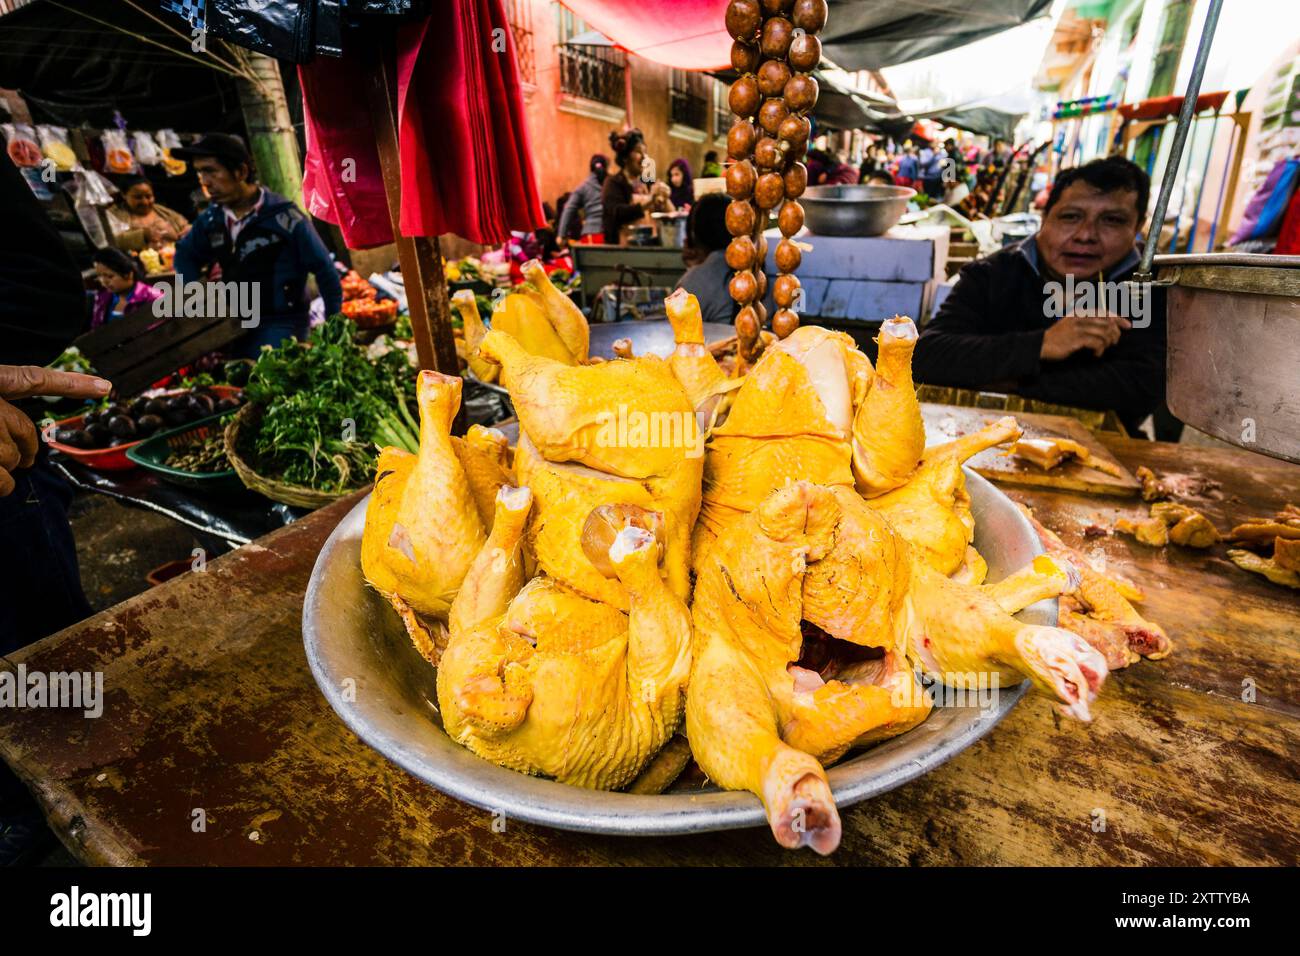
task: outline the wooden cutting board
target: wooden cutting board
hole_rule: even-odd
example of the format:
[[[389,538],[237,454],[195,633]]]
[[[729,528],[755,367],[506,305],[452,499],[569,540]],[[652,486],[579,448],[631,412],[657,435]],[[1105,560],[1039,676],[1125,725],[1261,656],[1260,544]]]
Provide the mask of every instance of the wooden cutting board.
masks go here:
[[[1006,448],[998,447],[983,452],[966,462],[974,471],[995,482],[1011,485],[1058,488],[1103,495],[1130,496],[1140,494],[1141,484],[1082,423],[1070,417],[1029,413],[1007,413],[991,409],[922,403],[922,410],[928,447],[977,431],[1006,414],[1013,414],[1023,430],[1025,438],[1066,438],[1076,441],[1098,458],[1116,466],[1124,474],[1123,479],[1089,468],[1072,459],[1048,471],[1024,459],[1004,454]]]

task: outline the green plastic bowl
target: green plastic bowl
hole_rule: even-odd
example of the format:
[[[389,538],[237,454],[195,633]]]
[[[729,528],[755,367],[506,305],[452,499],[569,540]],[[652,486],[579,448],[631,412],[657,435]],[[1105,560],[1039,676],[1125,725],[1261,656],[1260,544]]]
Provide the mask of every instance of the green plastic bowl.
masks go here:
[[[213,435],[221,435],[224,427],[221,420],[233,412],[222,412],[171,430],[159,433],[128,449],[127,457],[138,465],[159,475],[162,479],[179,486],[199,491],[222,494],[242,492],[245,488],[233,467],[218,472],[198,473],[169,467],[165,463],[171,452],[203,440]]]

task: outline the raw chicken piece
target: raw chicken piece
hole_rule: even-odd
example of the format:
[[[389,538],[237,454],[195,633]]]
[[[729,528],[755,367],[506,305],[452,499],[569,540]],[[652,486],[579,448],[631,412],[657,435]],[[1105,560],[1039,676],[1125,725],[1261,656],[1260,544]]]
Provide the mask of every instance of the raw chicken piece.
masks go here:
[[[961,467],[963,462],[984,450],[1018,438],[1022,432],[1013,417],[1005,417],[981,430],[926,450],[920,466],[901,487],[868,501],[869,505],[883,514],[933,568],[944,575],[954,574],[962,565],[974,536],[974,521]]]
[[[1273,583],[1293,588],[1300,588],[1300,549],[1296,540],[1279,537],[1275,539],[1275,550],[1273,558],[1267,558],[1249,550],[1229,549],[1227,553],[1231,561],[1244,570],[1261,575]]]
[[[794,481],[807,480],[826,485],[853,486],[851,432],[855,403],[866,397],[871,375],[870,364],[847,335],[808,325],[772,345],[745,378],[735,396],[725,422],[713,430],[705,459],[703,502],[692,546],[697,567],[719,533],[729,524],[756,507],[774,491]]]
[[[628,505],[664,514],[664,574],[670,588],[684,601],[689,595],[690,541],[699,511],[702,459],[679,456],[678,464],[668,475],[638,481],[614,476],[579,464],[548,462],[523,432],[515,455],[517,480],[533,490],[534,503],[526,539],[528,552],[535,558],[539,569],[588,597],[626,611],[629,597],[620,579],[606,577],[591,562],[582,549],[583,528],[592,511],[604,505]]]
[[[483,359],[478,351],[487,331],[480,315],[474,293],[466,288],[452,294],[451,303],[461,316],[464,336],[464,356],[471,372],[482,382],[496,383],[501,367]]]
[[[1155,547],[1163,547],[1170,542],[1187,547],[1208,548],[1220,540],[1220,534],[1204,515],[1184,505],[1173,502],[1163,501],[1151,504],[1149,518],[1137,522],[1124,518],[1117,519],[1114,527],[1116,531],[1133,535],[1141,543]]]
[[[688,398],[695,409],[700,432],[707,435],[723,413],[728,394],[741,385],[741,380],[728,378],[705,343],[702,314],[696,297],[683,289],[678,289],[665,300],[666,313],[674,331],[675,347],[669,361],[670,368],[687,393]]]
[[[1073,440],[1065,438],[1036,438],[1019,440],[1009,449],[1008,454],[1028,460],[1046,471],[1056,467],[1069,458],[1076,459],[1083,466],[1120,478],[1125,478],[1123,469],[1109,461],[1093,456],[1085,446]]]
[[[857,404],[853,428],[853,471],[859,493],[867,499],[877,496],[903,485],[918,467],[925,450],[925,430],[911,372],[912,354],[919,334],[910,318],[896,316],[883,323],[878,337],[879,353],[870,389],[864,399]]]
[[[395,595],[415,611],[444,621],[469,566],[486,538],[486,530],[475,503],[474,493],[449,431],[460,405],[462,379],[425,370],[419,374],[417,393],[420,410],[420,442],[418,455],[413,457],[393,449],[384,449],[379,460],[379,476],[369,504],[362,544],[362,566],[366,580],[390,601]]]
[[[1062,628],[1023,624],[1007,614],[994,593],[957,584],[918,561],[913,568],[912,602],[918,625],[909,634],[909,652],[925,673],[945,683],[951,675],[997,673],[1002,686],[1012,686],[1026,676],[1040,689],[1060,700],[1063,713],[1081,720],[1090,720],[1090,706],[1109,671],[1104,658],[1081,637]]]
[[[520,419],[521,429],[546,459],[555,462],[574,461],[615,476],[638,479],[671,474],[686,453],[703,455],[703,436],[698,432],[693,406],[666,362],[652,355],[585,366],[570,366],[528,353],[513,337],[495,328],[484,338],[480,351],[485,358],[502,365],[501,383],[506,387]]]
[[[574,356],[568,349],[543,310],[538,304],[522,292],[513,292],[501,298],[494,306],[491,318],[491,330],[511,336],[525,353],[569,366],[578,364]],[[482,351],[482,342],[478,350],[481,358],[488,358]]]
[[[687,734],[700,767],[723,788],[749,790],[763,799],[774,834],[781,845],[829,852],[839,840],[839,822],[822,768],[850,749],[907,730],[923,720],[932,703],[918,686],[911,659],[938,681],[964,682],[972,675],[996,673],[1004,685],[1027,677],[1062,701],[1068,713],[1084,719],[1106,673],[1105,661],[1082,640],[1064,630],[1020,624],[1003,609],[994,593],[953,583],[913,558],[908,543],[849,489],[799,482],[773,492],[758,508],[727,526],[698,570],[693,609],[695,632],[694,662],[687,704]],[[1053,595],[1073,582],[1068,572],[1048,561],[998,595],[1009,604]],[[836,656],[849,649],[864,651],[851,659]]]
[[[492,536],[475,561],[451,615],[451,637],[438,672],[438,697],[445,728],[450,737],[486,759],[522,772],[548,776],[567,784],[613,790],[631,783],[679,727],[690,666],[691,620],[685,604],[665,586],[655,562],[659,547],[653,534],[636,526],[622,529],[609,550],[609,562],[631,597],[629,615],[580,596],[548,578],[538,577],[522,587],[522,539],[531,500],[527,488],[502,490]]]
[[[763,800],[775,838],[788,849],[806,845],[825,855],[839,844],[841,825],[826,775],[816,757],[783,741],[788,725],[816,714],[829,695],[856,694],[854,701],[834,700],[837,724],[850,716],[862,719],[861,733],[887,716],[889,693],[878,687],[854,691],[841,684],[834,688],[790,670],[801,654],[802,579],[807,562],[821,558],[831,546],[839,511],[829,490],[801,482],[773,493],[759,508],[728,526],[698,573],[692,612],[696,638],[685,722],[695,758],[708,777],[724,788],[750,791]],[[802,706],[796,716],[796,697]]]
[[[1073,594],[1061,601],[1061,614],[1057,623],[1079,634],[1102,654],[1112,670],[1134,663],[1142,657],[1160,659],[1172,652],[1172,642],[1160,626],[1143,618],[1129,602],[1129,594],[1141,601],[1141,591],[1121,576],[1098,572],[1082,554],[1070,548],[1053,532],[1041,524],[1022,504],[1021,511],[1027,516],[1048,553],[1071,565],[1080,577],[1079,586]]]
[[[542,312],[572,358],[572,364],[586,364],[589,353],[589,325],[581,310],[570,298],[555,287],[541,262],[535,258],[523,264],[521,271],[527,281],[520,289]]]
[[[1153,547],[1164,547],[1169,541],[1168,525],[1158,517],[1150,517],[1136,522],[1127,518],[1120,518],[1116,520],[1114,527],[1116,532],[1132,535],[1138,542]]]

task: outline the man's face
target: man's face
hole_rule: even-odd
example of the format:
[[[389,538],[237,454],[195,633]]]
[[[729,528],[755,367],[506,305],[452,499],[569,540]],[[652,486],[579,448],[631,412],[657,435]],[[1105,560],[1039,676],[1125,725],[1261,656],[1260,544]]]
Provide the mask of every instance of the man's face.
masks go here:
[[[1117,265],[1134,247],[1139,227],[1136,192],[1129,190],[1104,192],[1082,181],[1076,181],[1067,187],[1045,218],[1037,239],[1038,249],[1049,271],[1058,275],[1093,277]]]
[[[237,172],[233,172],[211,157],[197,157],[194,162],[194,168],[205,193],[216,203],[228,203],[241,197],[244,171],[242,164]]]

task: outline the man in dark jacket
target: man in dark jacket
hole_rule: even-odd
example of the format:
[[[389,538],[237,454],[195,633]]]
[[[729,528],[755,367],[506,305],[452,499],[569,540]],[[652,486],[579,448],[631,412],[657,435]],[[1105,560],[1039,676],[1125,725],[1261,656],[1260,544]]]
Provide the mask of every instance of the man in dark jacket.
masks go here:
[[[189,233],[177,243],[173,267],[182,282],[200,280],[202,268],[216,264],[221,266],[221,281],[245,284],[257,297],[241,295],[241,300],[258,303],[257,323],[241,344],[245,354],[254,358],[262,345],[278,346],[284,338],[305,338],[308,326],[307,273],[314,275],[328,315],[342,310],[342,285],[328,252],[307,216],[289,200],[257,184],[251,156],[239,138],[224,134],[207,134],[193,146],[173,153],[190,160],[213,203],[196,218]]]
[[[1139,167],[1122,157],[1107,157],[1061,173],[1047,202],[1042,229],[1034,236],[966,266],[948,299],[921,334],[913,365],[917,382],[1005,392],[1054,403],[1098,410],[1113,409],[1130,432],[1163,404],[1165,381],[1165,303],[1163,291],[1153,287],[1136,296],[1126,283],[1138,264],[1137,238],[1148,211],[1149,179]]]

